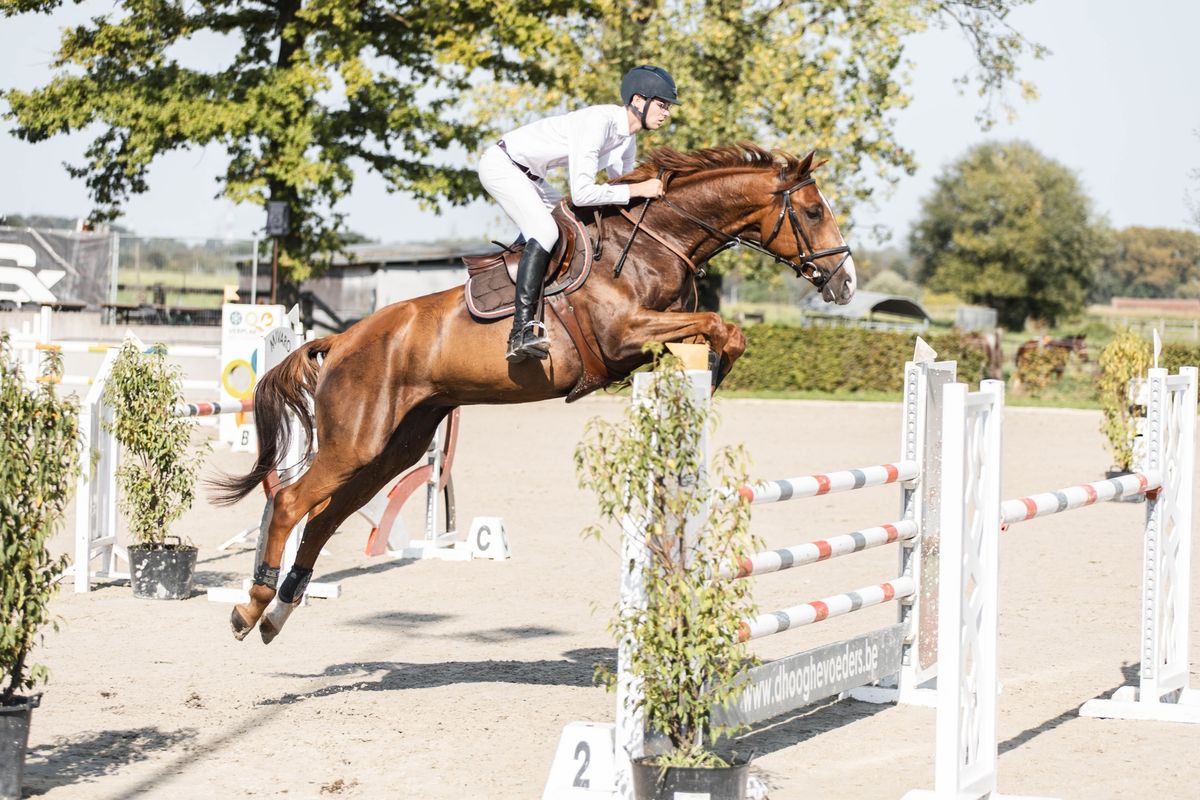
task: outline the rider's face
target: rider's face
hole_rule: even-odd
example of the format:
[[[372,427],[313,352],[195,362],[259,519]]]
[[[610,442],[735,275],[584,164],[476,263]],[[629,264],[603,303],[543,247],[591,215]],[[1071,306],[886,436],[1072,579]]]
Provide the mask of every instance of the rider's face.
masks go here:
[[[668,103],[660,99],[656,99],[649,101],[649,106],[645,118],[646,128],[650,130],[656,130],[662,127],[666,122],[672,110],[672,106]]]

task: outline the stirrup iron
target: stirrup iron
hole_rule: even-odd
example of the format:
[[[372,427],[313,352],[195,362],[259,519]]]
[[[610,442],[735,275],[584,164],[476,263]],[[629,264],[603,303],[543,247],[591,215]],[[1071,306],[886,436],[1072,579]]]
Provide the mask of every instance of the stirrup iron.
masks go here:
[[[505,359],[512,363],[517,363],[528,357],[543,359],[548,358],[550,347],[550,341],[545,337],[546,329],[544,323],[539,320],[530,320],[524,324],[520,331],[510,335],[508,352]]]

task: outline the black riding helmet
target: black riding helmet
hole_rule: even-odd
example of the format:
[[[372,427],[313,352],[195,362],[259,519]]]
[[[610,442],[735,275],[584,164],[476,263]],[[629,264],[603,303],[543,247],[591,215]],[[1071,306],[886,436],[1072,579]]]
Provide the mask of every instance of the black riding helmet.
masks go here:
[[[660,99],[671,104],[679,104],[675,82],[669,73],[662,68],[650,65],[640,65],[628,71],[623,78],[620,91],[623,102],[627,107],[631,107],[633,95],[642,95],[647,101],[640,113],[642,127],[646,127],[646,116],[651,100]]]

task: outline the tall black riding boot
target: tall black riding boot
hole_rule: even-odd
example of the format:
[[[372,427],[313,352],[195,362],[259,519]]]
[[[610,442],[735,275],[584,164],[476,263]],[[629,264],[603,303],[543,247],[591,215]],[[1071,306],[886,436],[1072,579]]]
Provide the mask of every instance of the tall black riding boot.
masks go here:
[[[535,238],[527,241],[519,264],[516,285],[517,290],[513,324],[508,343],[506,358],[509,362],[518,362],[530,357],[545,359],[549,355],[550,343],[545,336],[545,326],[534,318],[541,296],[542,286],[550,255]]]

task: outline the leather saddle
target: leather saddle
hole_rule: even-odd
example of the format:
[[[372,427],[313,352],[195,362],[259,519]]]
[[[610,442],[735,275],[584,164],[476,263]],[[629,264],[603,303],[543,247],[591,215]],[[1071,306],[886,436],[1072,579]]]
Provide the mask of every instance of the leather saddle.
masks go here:
[[[485,320],[493,320],[512,315],[515,305],[517,268],[523,251],[523,244],[491,253],[462,257],[469,273],[465,289],[466,306],[474,317]],[[569,209],[564,199],[554,210],[553,215],[559,231],[558,241],[551,252],[543,293],[544,298],[573,292],[583,285],[589,275],[594,255],[593,245],[583,222]]]

